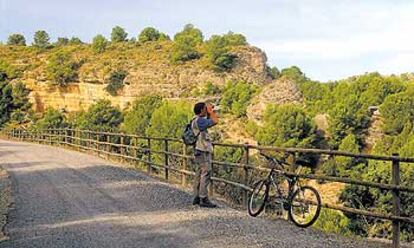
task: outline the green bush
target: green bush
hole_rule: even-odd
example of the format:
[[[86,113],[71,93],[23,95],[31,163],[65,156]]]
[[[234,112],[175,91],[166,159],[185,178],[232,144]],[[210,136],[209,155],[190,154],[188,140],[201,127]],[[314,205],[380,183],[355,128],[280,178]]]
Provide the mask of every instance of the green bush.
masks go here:
[[[7,45],[13,45],[22,46],[26,46],[26,40],[24,36],[20,34],[11,34],[8,38]]]
[[[84,43],[77,37],[72,37],[69,42],[70,45],[79,45]]]
[[[300,84],[309,80],[305,75],[300,69],[299,67],[295,66],[290,66],[292,67],[282,69],[282,70],[280,73],[280,77],[284,76],[290,79],[299,84]]]
[[[174,37],[174,44],[172,53],[171,58],[173,62],[182,62],[186,61],[200,58],[200,54],[197,50],[197,46],[201,45],[203,41],[203,37],[202,32],[191,24],[187,24],[181,32],[177,33]]]
[[[29,101],[28,96],[30,92],[23,83],[20,82],[16,83],[14,87],[9,81],[5,73],[0,72],[0,126],[3,126],[6,122],[11,121],[17,124],[21,124],[25,123],[29,121],[29,112],[32,105]]]
[[[56,41],[55,46],[65,46],[69,44],[69,39],[65,37],[58,37],[57,42]]]
[[[224,38],[227,45],[230,46],[241,46],[248,45],[247,40],[246,42],[246,37],[241,34],[234,33],[230,31],[227,34],[223,35],[223,39]]]
[[[50,38],[47,32],[43,30],[38,30],[40,31],[36,31],[34,37],[34,41],[33,45],[36,47],[44,49],[45,48],[49,47],[50,43]]]
[[[63,51],[58,52],[53,54],[49,56],[46,70],[48,75],[49,79],[53,80],[57,85],[62,86],[66,86],[70,82],[77,80],[78,74],[78,69],[80,65],[71,58],[71,54]]]
[[[106,91],[113,96],[115,96],[117,95],[119,90],[123,88],[124,84],[124,80],[127,75],[127,72],[122,70],[120,71],[116,71],[111,73],[109,78],[106,81],[107,85],[105,88]]]
[[[134,101],[130,110],[126,111],[123,125],[122,129],[128,133],[140,135],[145,135],[150,123],[151,118],[154,111],[161,106],[162,102],[162,97],[154,95],[145,96]]]
[[[204,86],[202,92],[202,94],[207,96],[208,95],[216,95],[221,94],[221,90],[220,87],[214,84],[210,81],[208,81]]]
[[[63,128],[67,127],[68,126],[65,115],[60,111],[56,110],[52,108],[48,108],[43,115],[36,123],[36,127],[39,129]]]
[[[207,57],[212,65],[214,70],[219,71],[229,71],[235,66],[236,62],[237,56],[229,52],[229,43],[224,36],[214,35],[206,42],[207,53]]]
[[[341,176],[349,176],[353,169],[353,165],[354,167],[358,161],[355,158],[349,157],[338,156],[334,158],[337,165],[337,167]],[[355,135],[351,134],[350,134],[344,138],[339,146],[338,150],[343,151],[354,153],[359,153],[360,149],[360,146],[357,139]]]
[[[160,40],[160,35],[161,35],[159,31],[152,27],[147,27],[141,32],[138,38],[138,41],[142,43],[148,42],[151,41],[157,41],[159,38]]]
[[[118,131],[119,127],[123,120],[123,116],[121,111],[116,107],[112,106],[110,100],[99,100],[98,102],[90,106],[86,112],[79,113],[75,119],[76,121],[74,124],[77,128],[82,129],[92,130],[107,131]]]
[[[103,53],[106,49],[108,45],[109,42],[108,41],[104,36],[99,34],[93,38],[92,44],[92,48],[95,53]]]
[[[10,79],[13,79],[19,76],[19,72],[17,71],[16,67],[5,61],[1,59],[0,60],[0,73],[2,73],[2,77],[5,76]],[[1,82],[1,78],[0,80]]]
[[[147,135],[155,137],[174,137],[178,138],[181,137],[183,128],[193,116],[192,105],[187,102],[183,101],[175,102],[170,102],[164,101],[162,105],[156,109],[154,111],[151,116],[151,120],[147,129]]]
[[[368,109],[363,107],[363,103],[359,99],[358,95],[354,94],[346,97],[332,108],[329,112],[329,130],[332,136],[333,144],[335,148],[347,135],[352,134],[356,135],[358,140],[362,139],[362,136],[368,127],[370,119]]]
[[[268,75],[271,75],[269,76],[273,79],[278,79],[280,76],[280,72],[278,68],[274,66],[272,67],[266,66],[266,68]]]
[[[384,124],[383,128],[386,134],[397,135],[402,132],[404,126],[407,122],[411,122],[414,118],[414,90],[406,91],[388,96],[380,107],[380,111],[384,119]]]
[[[243,81],[238,82],[228,81],[222,92],[222,97],[220,103],[224,111],[231,113],[239,117],[245,116],[247,107],[249,105],[250,101],[254,94],[258,93],[258,88],[256,85],[248,83]]]
[[[319,216],[317,220],[313,226],[317,229],[321,230],[328,233],[333,233],[347,236],[351,234],[350,230],[349,229],[349,223],[350,223],[349,219],[345,216],[339,211],[328,209],[323,208],[321,211]]]
[[[115,26],[112,30],[111,35],[111,41],[115,43],[122,42],[126,41],[127,35],[128,35],[123,28],[119,26]]]
[[[265,111],[263,125],[257,128],[255,137],[258,142],[263,145],[270,145],[280,147],[314,148],[318,147],[319,143],[321,142],[321,138],[316,131],[316,127],[313,121],[306,114],[302,107],[294,105],[268,105]],[[310,154],[298,154],[299,158],[304,159],[315,166],[318,160],[318,156]]]
[[[0,80],[0,126],[4,125],[7,121],[9,121],[11,113],[13,112],[13,99],[12,95],[13,91],[12,85],[6,80]]]

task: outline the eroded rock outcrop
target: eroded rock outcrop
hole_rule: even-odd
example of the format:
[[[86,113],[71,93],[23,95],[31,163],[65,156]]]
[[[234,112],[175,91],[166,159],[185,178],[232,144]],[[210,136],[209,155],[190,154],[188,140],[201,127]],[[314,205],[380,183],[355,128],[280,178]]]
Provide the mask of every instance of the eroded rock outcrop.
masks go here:
[[[283,77],[273,81],[269,84],[265,86],[262,90],[252,101],[247,110],[247,115],[249,119],[254,120],[260,123],[263,117],[265,109],[268,104],[288,104],[286,103],[294,104],[298,104],[302,103],[303,99],[302,94],[295,82],[294,82],[286,77]]]

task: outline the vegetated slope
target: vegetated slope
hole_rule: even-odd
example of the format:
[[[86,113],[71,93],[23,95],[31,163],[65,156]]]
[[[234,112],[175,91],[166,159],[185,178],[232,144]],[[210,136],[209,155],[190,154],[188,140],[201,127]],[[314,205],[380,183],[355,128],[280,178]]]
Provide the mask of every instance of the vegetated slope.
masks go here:
[[[0,62],[7,63],[15,75],[15,80],[22,81],[32,90],[30,97],[34,104],[34,108],[38,111],[43,111],[49,106],[59,109],[64,108],[68,111],[74,111],[85,109],[98,99],[107,98],[114,104],[122,108],[126,106],[137,97],[146,95],[150,93],[157,93],[168,98],[180,98],[193,97],[193,93],[200,89],[208,82],[218,85],[222,85],[228,80],[252,82],[259,84],[266,84],[272,81],[266,69],[266,56],[260,49],[250,46],[236,46],[231,48],[231,52],[237,56],[235,67],[230,71],[219,72],[209,68],[208,62],[205,58],[179,63],[172,63],[170,58],[173,41],[159,41],[159,42],[139,44],[121,43],[111,44],[104,53],[94,53],[89,45],[70,45],[43,50],[32,47],[0,46]],[[59,86],[48,75],[48,65],[52,56],[63,52],[69,55],[72,61],[78,65],[75,78],[64,86]],[[124,81],[124,86],[117,96],[111,96],[105,89],[110,74],[117,71],[125,71],[127,75]]]

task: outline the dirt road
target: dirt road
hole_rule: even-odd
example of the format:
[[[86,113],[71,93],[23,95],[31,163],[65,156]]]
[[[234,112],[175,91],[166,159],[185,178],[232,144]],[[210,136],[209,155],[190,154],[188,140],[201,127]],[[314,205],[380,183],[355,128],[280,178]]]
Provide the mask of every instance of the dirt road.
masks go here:
[[[203,209],[191,206],[191,194],[176,187],[156,180],[138,172],[90,155],[48,146],[0,140],[0,163],[11,175],[13,187],[14,202],[5,231],[11,238],[7,241],[0,243],[0,247],[127,247],[295,247],[379,247],[375,244],[324,234],[312,229],[300,229],[285,221],[250,217],[245,213],[223,206],[217,209]]]

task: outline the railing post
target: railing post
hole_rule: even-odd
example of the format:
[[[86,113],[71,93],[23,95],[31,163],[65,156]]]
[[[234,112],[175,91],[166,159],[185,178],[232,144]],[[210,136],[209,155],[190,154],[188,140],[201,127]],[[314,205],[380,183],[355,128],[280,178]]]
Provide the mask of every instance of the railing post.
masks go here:
[[[49,145],[52,145],[53,144],[52,139],[53,138],[52,135],[52,131],[48,129],[47,132],[48,137],[49,141]]]
[[[78,151],[80,151],[82,146],[81,133],[79,129],[76,129],[75,134],[77,138]]]
[[[111,149],[111,145],[110,145],[111,143],[110,136],[108,133],[106,136],[107,150],[108,154],[108,158],[110,157]]]
[[[151,170],[152,164],[151,166],[152,161],[151,156],[151,138],[148,138],[147,140],[148,144],[147,142],[148,146],[148,152],[147,150],[148,156],[147,169],[147,173],[150,174],[151,174]]]
[[[399,248],[400,246],[400,223],[397,219],[392,221],[393,233],[393,248]],[[399,191],[398,189],[394,189],[393,191],[392,189],[393,205],[393,214],[396,216],[400,216],[401,212],[401,204],[400,200]],[[400,165],[398,160],[393,160],[392,163],[392,184],[397,185],[401,184],[400,183]],[[393,154],[393,156],[399,156],[398,152]]]
[[[136,137],[134,137],[134,147],[133,145],[134,149],[133,148],[134,152],[134,161],[133,161],[135,168],[138,164],[137,160],[138,154],[138,138]]]
[[[165,180],[169,181],[169,163],[168,159],[169,159],[168,153],[169,149],[168,144],[168,139],[166,139],[164,140],[165,150],[164,148],[165,154]]]
[[[187,170],[187,164],[188,160],[187,157],[183,157],[182,171],[183,170]],[[187,182],[186,181],[186,174],[184,173],[180,173],[182,174],[181,181],[182,186],[186,186]],[[187,156],[187,148],[185,144],[183,142],[183,155],[186,156]]]
[[[249,162],[249,146],[250,145],[246,144],[245,149],[245,161],[244,172],[243,183],[244,185],[248,185],[249,169],[248,170]],[[243,207],[246,207],[247,209],[248,199],[248,191],[243,189]]]
[[[125,160],[124,157],[125,153],[124,142],[125,144],[124,139],[124,135],[122,134],[120,134],[120,143],[121,147],[120,145],[121,160],[122,164]]]
[[[101,151],[100,146],[101,148],[100,143],[100,134],[97,132],[95,132],[96,137],[95,148],[97,152],[97,153],[99,156]]]

